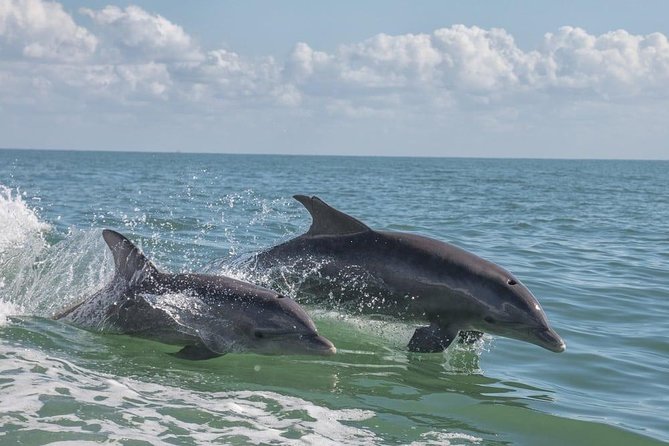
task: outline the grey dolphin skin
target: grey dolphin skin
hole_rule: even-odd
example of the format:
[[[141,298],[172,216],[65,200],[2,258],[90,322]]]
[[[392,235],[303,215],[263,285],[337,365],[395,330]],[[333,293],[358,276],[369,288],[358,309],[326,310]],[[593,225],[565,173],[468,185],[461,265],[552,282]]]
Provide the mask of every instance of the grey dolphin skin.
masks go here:
[[[307,233],[258,254],[253,260],[258,271],[277,269],[279,265],[291,265],[296,270],[294,285],[300,285],[299,291],[336,300],[343,306],[359,311],[390,316],[426,324],[416,330],[408,345],[409,350],[419,352],[437,352],[445,350],[459,334],[465,339],[479,336],[484,332],[532,343],[554,352],[565,351],[565,343],[549,325],[547,318],[536,298],[520,281],[504,268],[453,245],[416,234],[373,230],[358,220],[335,209],[318,198],[298,195],[294,196],[311,214],[313,221]],[[362,281],[366,283],[357,293],[340,291]],[[289,277],[283,271],[281,278]]]
[[[114,231],[104,229],[103,237],[113,254],[116,273],[110,284],[83,302],[54,317],[78,326],[114,333],[137,336],[184,347],[174,356],[196,360],[213,358],[233,351],[248,351],[264,354],[305,354],[328,355],[335,353],[335,348],[331,342],[318,334],[313,321],[296,302],[271,290],[227,277],[197,274],[168,274],[159,272],[147,258],[124,236]]]

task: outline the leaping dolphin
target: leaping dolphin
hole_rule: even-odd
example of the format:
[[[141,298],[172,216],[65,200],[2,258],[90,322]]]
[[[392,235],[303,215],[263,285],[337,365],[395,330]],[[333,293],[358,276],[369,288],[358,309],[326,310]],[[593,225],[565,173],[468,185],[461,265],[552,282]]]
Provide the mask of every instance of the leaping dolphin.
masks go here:
[[[555,352],[565,351],[565,343],[549,325],[546,315],[530,290],[508,271],[501,267],[453,245],[427,237],[409,233],[373,230],[358,220],[330,206],[317,197],[295,195],[296,199],[309,211],[313,220],[309,232],[255,255],[254,267],[261,271],[277,271],[283,265],[291,265],[296,274],[290,275],[280,272],[282,278],[298,286],[298,297],[303,298],[305,294],[314,299],[324,296],[340,305],[356,311],[386,315],[430,324],[416,329],[408,345],[409,350],[420,352],[437,352],[445,350],[459,334],[479,336],[484,332],[529,342]]]
[[[116,272],[112,282],[86,300],[54,317],[82,327],[114,333],[132,335],[185,347],[174,355],[186,359],[208,359],[234,351],[249,351],[265,354],[306,354],[329,355],[337,351],[330,341],[319,335],[312,320],[296,302],[271,290],[227,277],[197,274],[162,274],[126,237],[112,230],[103,230],[103,237],[113,254]]]

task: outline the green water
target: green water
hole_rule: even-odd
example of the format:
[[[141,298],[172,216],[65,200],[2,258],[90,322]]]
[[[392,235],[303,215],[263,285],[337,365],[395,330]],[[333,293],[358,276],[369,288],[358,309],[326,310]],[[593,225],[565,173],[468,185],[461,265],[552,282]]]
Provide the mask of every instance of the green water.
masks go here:
[[[43,444],[56,441],[107,442],[114,444],[543,444],[626,445],[665,444],[669,439],[669,205],[669,162],[434,159],[137,154],[0,151],[0,252],[0,444]],[[475,346],[454,346],[444,354],[409,354],[405,347],[415,327],[400,321],[381,321],[308,307],[322,333],[338,345],[338,355],[326,358],[232,354],[205,362],[188,362],[167,355],[174,347],[124,336],[100,335],[47,319],[51,313],[95,291],[111,277],[114,268],[99,230],[108,226],[131,236],[164,271],[202,271],[303,233],[311,223],[306,212],[289,197],[297,193],[316,194],[375,228],[416,232],[454,243],[504,266],[520,278],[539,299],[554,327],[567,342],[567,352],[558,355],[519,341],[487,337]]]

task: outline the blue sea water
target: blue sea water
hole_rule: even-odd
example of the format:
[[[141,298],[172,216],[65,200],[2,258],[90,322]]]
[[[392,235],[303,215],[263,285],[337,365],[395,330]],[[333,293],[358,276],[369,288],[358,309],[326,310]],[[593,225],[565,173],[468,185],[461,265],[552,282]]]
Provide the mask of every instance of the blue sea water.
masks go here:
[[[107,442],[114,444],[333,444],[648,445],[669,443],[669,162],[264,156],[0,150],[0,444],[44,444],[51,441]],[[379,321],[308,306],[322,334],[335,342],[339,354],[326,358],[232,354],[204,362],[187,362],[167,355],[174,347],[138,339],[90,332],[48,319],[50,315],[100,288],[113,274],[112,261],[99,231],[111,227],[131,237],[162,270],[235,272],[224,265],[241,255],[252,253],[304,232],[311,222],[307,212],[290,196],[312,193],[375,228],[419,233],[455,244],[506,267],[528,285],[567,344],[567,351],[558,355],[526,343],[488,336],[476,346],[454,346],[443,354],[410,355],[404,348],[415,326],[397,321]]]

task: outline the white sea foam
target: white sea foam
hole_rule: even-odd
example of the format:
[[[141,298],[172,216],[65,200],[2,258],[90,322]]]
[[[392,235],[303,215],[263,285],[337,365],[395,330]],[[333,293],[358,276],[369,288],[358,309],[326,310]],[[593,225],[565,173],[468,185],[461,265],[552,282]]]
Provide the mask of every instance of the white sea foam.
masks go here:
[[[410,443],[410,446],[430,446],[434,445],[445,446],[455,446],[475,444],[481,444],[482,439],[471,435],[460,433],[434,432],[429,432],[421,435],[421,439]]]
[[[375,444],[378,437],[371,431],[353,424],[375,417],[374,411],[352,408],[334,409],[297,397],[270,391],[233,391],[201,392],[93,372],[61,359],[57,359],[31,350],[24,350],[19,353],[8,353],[0,364],[0,373],[11,380],[3,385],[3,397],[0,401],[0,424],[12,427],[12,432],[21,429],[23,436],[32,431],[80,434],[81,440],[100,438],[116,443],[129,439],[146,441],[152,444],[164,444],[173,442],[198,444],[227,443],[275,444],[362,445]]]

